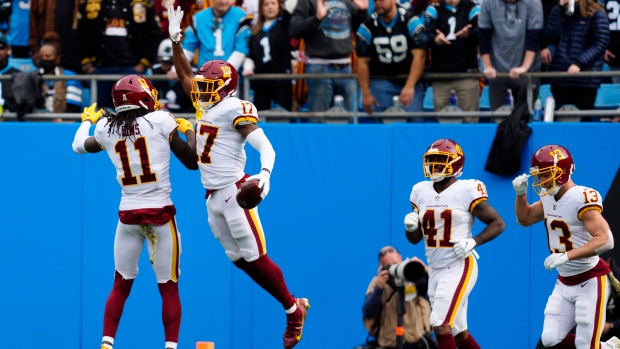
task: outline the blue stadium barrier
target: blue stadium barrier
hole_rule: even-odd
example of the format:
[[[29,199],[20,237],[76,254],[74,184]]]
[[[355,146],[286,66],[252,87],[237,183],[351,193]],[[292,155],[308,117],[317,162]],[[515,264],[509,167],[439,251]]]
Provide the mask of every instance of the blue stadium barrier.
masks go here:
[[[496,124],[462,125],[412,124],[369,125],[265,124],[264,128],[278,154],[270,194],[259,207],[270,257],[281,267],[291,292],[298,297],[309,297],[311,304],[303,339],[296,348],[348,349],[365,340],[361,311],[365,289],[377,270],[376,254],[386,244],[396,245],[404,256],[424,256],[423,245],[410,245],[403,234],[403,216],[410,211],[409,197],[412,185],[423,179],[421,160],[423,152],[434,139],[448,137],[459,142],[467,155],[463,178],[478,178],[487,185],[489,201],[506,221],[506,231],[495,240],[476,249],[480,253],[478,281],[469,299],[469,329],[483,348],[521,349],[533,348],[541,333],[545,305],[558,273],[545,271],[542,263],[548,254],[545,229],[541,223],[527,229],[517,225],[514,215],[513,177],[500,177],[482,171],[496,130]],[[5,286],[0,289],[1,325],[5,347],[30,348],[49,346],[50,338],[64,348],[91,348],[100,345],[104,306],[114,278],[113,247],[120,193],[111,164],[105,152],[78,156],[71,151],[71,143],[78,124],[29,123],[0,123],[0,163],[7,165],[0,175],[3,185],[0,208],[4,224],[2,264],[8,267]],[[177,209],[177,223],[183,239],[180,286],[183,314],[179,345],[191,349],[196,341],[215,341],[217,349],[281,349],[286,318],[280,305],[229,262],[208,226],[204,195],[198,172],[185,170],[177,159],[171,159],[172,198]],[[620,163],[620,158],[583,145],[583,135],[595,135],[601,148],[614,150],[620,124],[598,123],[533,123],[533,132],[523,151],[520,173],[526,172],[532,152],[546,143],[561,143],[570,149],[576,162],[575,183],[594,186],[605,197]],[[162,348],[161,301],[147,256],[144,252],[139,264],[140,272],[127,302],[114,349]],[[14,146],[23,143],[23,134],[36,135],[37,143],[45,145],[43,152],[21,151]],[[246,170],[253,175],[261,168],[258,154],[249,148]],[[483,228],[478,221],[473,229],[475,235]],[[530,202],[537,196],[529,189]]]

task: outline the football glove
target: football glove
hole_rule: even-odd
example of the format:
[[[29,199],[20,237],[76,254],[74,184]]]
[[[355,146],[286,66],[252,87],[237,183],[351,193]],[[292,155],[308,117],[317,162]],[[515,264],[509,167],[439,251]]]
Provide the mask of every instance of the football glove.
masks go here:
[[[169,32],[170,38],[173,42],[177,43],[181,41],[182,34],[181,33],[181,22],[183,18],[184,11],[182,11],[180,6],[177,6],[176,12],[173,7],[168,8]]]
[[[469,255],[473,250],[477,243],[474,239],[468,238],[469,239],[457,240],[450,240],[449,242],[454,244],[453,249],[458,258],[463,258],[463,259]]]
[[[405,227],[408,232],[412,232],[416,230],[418,228],[419,222],[419,214],[417,209],[414,209],[414,211],[406,215],[404,221]]]
[[[547,270],[550,270],[557,267],[565,264],[569,261],[567,253],[553,253],[545,259],[544,265]]]
[[[181,133],[185,134],[187,130],[191,130],[194,131],[194,128],[192,124],[187,120],[183,118],[176,118],[176,121],[178,125],[178,129]]]
[[[95,110],[96,108],[96,103],[93,103],[90,107],[84,108],[84,110],[82,114],[81,113],[81,118],[82,122],[86,121],[90,121],[92,124],[96,124],[99,119],[102,115],[103,113],[103,109]]]
[[[513,187],[517,195],[522,195],[526,194],[527,190],[529,174],[522,174],[514,179],[512,182]]]
[[[246,179],[246,181],[251,180],[258,180],[259,182],[258,187],[263,189],[262,190],[261,195],[261,199],[264,199],[267,195],[270,189],[270,172],[267,170],[263,169],[260,173],[252,176]]]

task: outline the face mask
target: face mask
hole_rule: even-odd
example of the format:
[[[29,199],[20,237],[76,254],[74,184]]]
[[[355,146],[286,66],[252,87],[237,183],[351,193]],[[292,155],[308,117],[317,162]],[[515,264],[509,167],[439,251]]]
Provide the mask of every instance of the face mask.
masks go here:
[[[51,72],[56,66],[54,60],[49,60],[39,59],[37,62],[40,67],[46,72]]]

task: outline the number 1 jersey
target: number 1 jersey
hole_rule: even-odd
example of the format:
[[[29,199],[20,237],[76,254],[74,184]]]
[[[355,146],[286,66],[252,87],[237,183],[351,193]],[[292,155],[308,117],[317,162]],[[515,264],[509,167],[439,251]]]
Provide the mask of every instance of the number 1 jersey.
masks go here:
[[[236,126],[252,124],[257,124],[258,118],[255,106],[251,103],[234,97],[228,97],[207,111],[197,123],[196,136],[196,148],[202,183],[206,189],[215,190],[223,188],[238,181],[245,175],[244,169],[246,161],[245,144],[246,138],[237,131]]]
[[[413,186],[410,198],[412,206],[419,210],[419,227],[424,235],[425,245],[425,250],[429,266],[433,268],[442,268],[459,259],[453,249],[453,244],[449,240],[460,240],[472,237],[472,229],[475,218],[472,213],[477,204],[489,198],[484,184],[477,180],[458,180],[439,194],[435,190],[432,181],[420,182]]]
[[[166,111],[155,111],[136,119],[134,127],[130,129],[121,126],[120,135],[114,129],[108,134],[107,118],[100,119],[96,126],[94,136],[99,145],[105,150],[116,168],[116,178],[122,189],[122,194],[119,211],[123,211],[150,208],[160,208],[173,204],[170,197],[171,187],[169,175],[170,155],[170,141],[178,126],[174,117]]]
[[[603,205],[602,207],[603,200],[598,191],[582,186],[574,186],[567,191],[557,202],[554,196],[547,195],[540,198],[544,212],[544,222],[548,237],[548,246],[551,253],[562,253],[583,246],[592,239],[582,220],[582,215],[589,210],[597,210],[602,213]],[[563,277],[573,276],[588,271],[598,264],[599,260],[599,256],[592,256],[587,258],[572,260],[565,264],[557,267],[558,273]]]

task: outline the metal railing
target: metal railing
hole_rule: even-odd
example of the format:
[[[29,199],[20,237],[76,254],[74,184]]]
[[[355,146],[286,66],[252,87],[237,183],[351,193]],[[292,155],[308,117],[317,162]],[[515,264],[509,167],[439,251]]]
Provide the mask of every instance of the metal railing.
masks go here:
[[[277,110],[268,110],[260,111],[260,118],[277,118],[287,119],[301,118],[331,120],[351,118],[354,124],[362,117],[389,119],[418,118],[438,118],[489,117],[493,119],[500,119],[510,115],[510,110],[482,111],[437,111],[399,112],[387,111],[370,114],[355,109],[351,112],[289,112]],[[354,79],[356,86],[354,97],[355,107],[359,100],[358,92],[357,75],[353,74],[262,74],[243,77],[243,99],[250,100],[250,80],[287,80],[310,79]],[[620,76],[620,71],[607,71],[603,72],[581,72],[575,75],[571,76],[564,72],[535,72],[522,74],[522,79],[527,79],[527,100],[529,111],[533,114],[533,97],[532,79],[555,77],[564,78],[569,77],[609,77]],[[95,103],[97,99],[97,81],[116,81],[125,75],[74,75],[70,76],[42,75],[42,80],[73,80],[90,82],[90,103]],[[424,81],[484,78],[484,73],[425,73],[422,77]],[[620,110],[613,110],[559,110],[554,112],[555,116],[620,116]],[[59,118],[65,120],[80,120],[80,113],[61,113],[35,112],[26,114],[25,119],[30,120],[51,120]],[[154,81],[169,80],[165,75],[148,75],[148,79]],[[2,117],[8,120],[13,120],[17,118],[16,112],[3,112]],[[194,113],[175,113],[175,116],[191,119],[196,117]],[[0,75],[0,81],[11,80],[11,75]],[[509,73],[498,73],[497,78],[509,78]],[[406,78],[406,74],[399,77]]]

